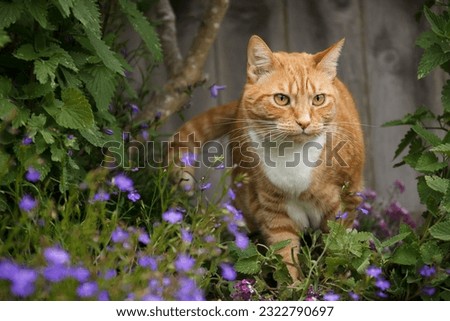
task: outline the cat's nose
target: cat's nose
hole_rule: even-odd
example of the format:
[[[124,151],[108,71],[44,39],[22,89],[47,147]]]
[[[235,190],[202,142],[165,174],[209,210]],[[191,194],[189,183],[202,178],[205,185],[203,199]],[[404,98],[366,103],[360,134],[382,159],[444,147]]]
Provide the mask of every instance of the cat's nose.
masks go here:
[[[297,121],[296,119],[296,123],[304,130],[310,125],[311,121],[308,119],[298,119]]]

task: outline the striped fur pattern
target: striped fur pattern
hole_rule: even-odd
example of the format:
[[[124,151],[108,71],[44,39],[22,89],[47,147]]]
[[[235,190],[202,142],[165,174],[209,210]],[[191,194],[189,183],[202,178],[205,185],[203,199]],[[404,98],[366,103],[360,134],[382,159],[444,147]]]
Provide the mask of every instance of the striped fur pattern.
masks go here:
[[[246,176],[245,183],[237,189],[235,204],[243,213],[249,230],[260,234],[268,245],[291,239],[290,245],[279,251],[287,265],[294,281],[302,275],[298,267],[299,234],[307,228],[327,230],[327,220],[335,220],[339,212],[348,212],[346,218],[341,220],[348,228],[352,225],[355,215],[355,209],[360,200],[356,194],[363,186],[364,147],[362,132],[358,114],[351,94],[342,82],[336,76],[337,63],[344,40],[340,41],[323,51],[315,54],[299,53],[272,52],[260,37],[252,36],[248,46],[247,80],[241,99],[209,110],[187,122],[178,132],[181,141],[190,141],[186,143],[174,143],[176,156],[171,148],[169,158],[176,162],[182,152],[199,152],[194,148],[196,140],[202,143],[227,135],[232,145],[233,177]],[[193,168],[185,167],[174,170],[181,185],[193,185]],[[249,156],[257,156],[258,161],[248,162]],[[261,146],[265,142],[272,147],[268,148]]]

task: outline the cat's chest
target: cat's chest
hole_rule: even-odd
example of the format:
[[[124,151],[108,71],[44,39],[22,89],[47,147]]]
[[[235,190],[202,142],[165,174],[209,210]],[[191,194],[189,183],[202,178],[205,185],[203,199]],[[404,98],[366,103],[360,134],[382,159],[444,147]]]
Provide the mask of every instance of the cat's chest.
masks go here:
[[[320,164],[320,158],[325,142],[325,136],[321,135],[306,143],[278,142],[268,142],[260,141],[254,132],[250,131],[250,137],[257,146],[256,150],[260,159],[260,164],[266,177],[270,180],[271,183],[288,194],[297,197],[310,186],[314,169]]]

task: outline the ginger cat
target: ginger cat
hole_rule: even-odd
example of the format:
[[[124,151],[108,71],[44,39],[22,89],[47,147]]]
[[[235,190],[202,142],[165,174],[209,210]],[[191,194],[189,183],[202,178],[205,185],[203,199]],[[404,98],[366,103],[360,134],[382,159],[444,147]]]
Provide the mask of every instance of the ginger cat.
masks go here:
[[[207,111],[192,119],[180,128],[177,139],[173,140],[169,153],[169,159],[178,163],[182,151],[199,152],[194,140],[203,143],[227,135],[232,143],[233,177],[244,175],[246,184],[234,188],[236,192],[235,206],[243,212],[246,223],[250,231],[260,233],[268,245],[285,240],[291,240],[290,244],[278,252],[283,258],[294,281],[302,275],[298,268],[297,255],[299,248],[299,234],[306,228],[327,230],[327,220],[336,220],[338,215],[345,226],[350,227],[356,215],[355,209],[360,200],[356,193],[362,190],[362,171],[364,163],[364,143],[358,114],[351,95],[343,83],[336,77],[338,60],[344,39],[325,50],[314,55],[303,53],[272,52],[262,39],[252,35],[248,45],[247,81],[240,100]],[[177,168],[180,186],[193,186],[193,167]]]

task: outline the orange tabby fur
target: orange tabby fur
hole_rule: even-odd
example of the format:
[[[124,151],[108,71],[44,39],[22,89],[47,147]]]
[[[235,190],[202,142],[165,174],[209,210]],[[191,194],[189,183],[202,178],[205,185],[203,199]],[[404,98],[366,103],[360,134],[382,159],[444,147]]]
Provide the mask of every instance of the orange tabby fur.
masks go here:
[[[344,41],[340,41],[326,50],[313,55],[302,53],[273,52],[258,36],[252,36],[248,46],[247,82],[240,100],[207,111],[187,122],[179,131],[180,141],[190,138],[190,143],[174,143],[168,157],[173,161],[189,149],[193,153],[194,139],[202,143],[227,135],[234,146],[232,153],[234,165],[248,160],[249,152],[241,149],[243,145],[262,141],[270,133],[278,148],[284,141],[293,143],[292,152],[300,151],[308,141],[314,144],[307,156],[321,163],[316,167],[300,164],[294,168],[283,168],[284,155],[275,153],[276,167],[265,166],[263,150],[252,148],[250,155],[260,155],[260,162],[254,166],[234,166],[233,177],[244,175],[247,181],[237,190],[235,204],[243,213],[249,230],[260,233],[268,245],[285,240],[291,240],[290,244],[279,252],[287,264],[289,272],[294,280],[300,276],[296,259],[299,248],[299,233],[308,227],[327,231],[327,220],[335,220],[339,212],[348,212],[348,217],[342,221],[345,226],[351,227],[355,216],[355,208],[360,200],[354,193],[362,189],[362,171],[364,163],[364,145],[358,114],[351,95],[345,86],[336,76],[337,61]],[[193,168],[187,167],[177,171],[181,185],[193,184]],[[336,147],[339,158],[330,159],[330,151]],[[324,147],[317,149],[318,144]]]

